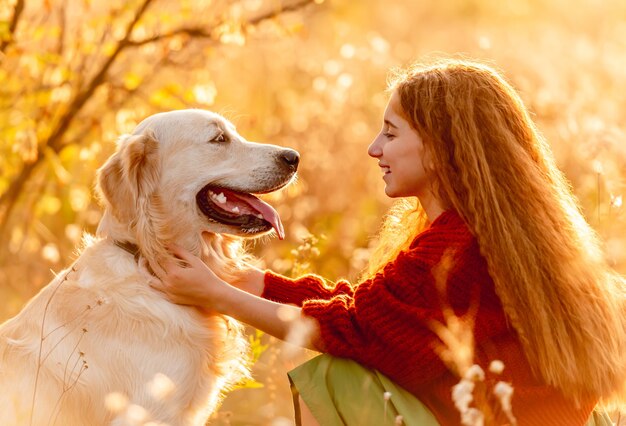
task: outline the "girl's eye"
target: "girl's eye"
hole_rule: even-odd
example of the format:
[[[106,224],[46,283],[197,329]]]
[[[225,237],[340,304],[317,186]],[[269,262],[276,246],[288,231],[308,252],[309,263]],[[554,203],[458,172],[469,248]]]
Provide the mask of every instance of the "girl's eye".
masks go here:
[[[390,133],[383,133],[383,134],[386,138],[391,139],[395,136],[394,135]]]
[[[226,140],[225,134],[221,133],[211,140],[211,142],[225,142]]]

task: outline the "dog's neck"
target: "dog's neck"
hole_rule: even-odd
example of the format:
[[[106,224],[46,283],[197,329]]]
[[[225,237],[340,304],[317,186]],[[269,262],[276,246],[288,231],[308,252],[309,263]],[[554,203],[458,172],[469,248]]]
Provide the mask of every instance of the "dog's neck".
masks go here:
[[[137,241],[130,231],[128,226],[121,223],[116,219],[110,211],[105,210],[97,229],[96,232],[97,237],[102,238],[108,238],[115,241],[123,241],[135,244]]]
[[[175,240],[177,244],[191,251],[194,255],[199,256],[215,271],[220,271],[228,276],[228,271],[235,270],[237,261],[241,256],[238,247],[230,237],[224,235],[204,233],[200,235],[189,232],[185,235],[180,235]],[[139,254],[145,256],[148,263],[155,262],[156,258],[150,256],[150,253],[146,253],[139,246],[137,238],[131,231],[128,225],[121,223],[110,211],[105,210],[96,232],[97,237],[114,242],[119,248],[134,256],[137,261]]]
[[[120,248],[132,255],[133,255],[136,261],[138,260],[141,253],[139,248],[136,244],[125,241],[113,240],[113,243]]]

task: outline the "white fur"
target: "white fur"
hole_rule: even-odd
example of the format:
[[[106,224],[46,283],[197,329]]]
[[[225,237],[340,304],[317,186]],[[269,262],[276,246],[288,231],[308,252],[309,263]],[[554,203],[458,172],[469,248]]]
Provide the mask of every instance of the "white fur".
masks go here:
[[[237,228],[209,221],[199,210],[195,201],[196,193],[209,182],[249,192],[263,192],[276,189],[288,183],[295,171],[286,169],[280,160],[282,148],[248,142],[238,135],[232,125],[219,115],[199,110],[185,110],[155,115],[143,121],[131,135],[120,138],[117,151],[99,171],[99,188],[106,208],[96,238],[87,238],[80,256],[71,267],[62,272],[23,308],[20,313],[0,326],[0,422],[3,426],[32,425],[133,425],[151,421],[174,425],[202,425],[215,409],[224,391],[247,375],[247,345],[240,325],[228,317],[200,313],[197,309],[173,304],[149,287],[147,267],[158,268],[158,257],[167,256],[165,244],[175,242],[200,255],[223,276],[227,276],[242,260],[237,238],[219,233],[240,234]],[[115,244],[115,240],[136,243],[142,252],[139,261]],[[229,142],[210,142],[221,131],[228,136]],[[159,383],[168,385],[154,390]]]

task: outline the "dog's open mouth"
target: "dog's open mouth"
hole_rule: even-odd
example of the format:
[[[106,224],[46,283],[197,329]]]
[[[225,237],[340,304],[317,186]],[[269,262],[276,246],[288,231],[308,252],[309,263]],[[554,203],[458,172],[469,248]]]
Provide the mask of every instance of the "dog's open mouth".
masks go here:
[[[197,204],[204,215],[213,220],[227,225],[236,226],[249,233],[258,233],[274,229],[280,239],[284,239],[284,231],[282,223],[278,214],[274,208],[254,195],[216,186],[207,185],[198,192],[196,196]]]

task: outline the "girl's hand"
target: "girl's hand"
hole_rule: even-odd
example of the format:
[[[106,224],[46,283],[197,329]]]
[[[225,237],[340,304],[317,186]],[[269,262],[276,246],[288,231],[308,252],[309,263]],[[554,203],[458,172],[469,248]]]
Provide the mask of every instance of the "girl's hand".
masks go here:
[[[162,292],[174,303],[197,306],[206,313],[213,311],[228,315],[238,320],[246,323],[282,340],[287,339],[294,321],[302,321],[302,310],[298,307],[277,303],[258,297],[263,287],[263,272],[251,267],[243,281],[245,289],[240,284],[236,287],[230,285],[221,279],[206,266],[201,259],[179,246],[173,245],[170,249],[171,253],[179,258],[183,263],[171,259],[163,262],[162,267],[164,272],[150,282],[151,287]],[[309,320],[310,332],[300,344],[305,347],[316,350],[322,347],[318,322]]]
[[[169,259],[162,263],[163,274],[158,274],[158,279],[153,279],[150,283],[151,287],[164,293],[174,303],[186,305],[193,305],[210,309],[214,308],[218,297],[219,290],[227,284],[213,273],[200,259],[178,245],[172,245],[169,249],[172,254],[183,261],[179,262]]]

